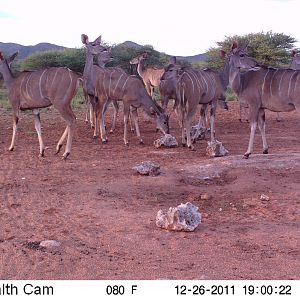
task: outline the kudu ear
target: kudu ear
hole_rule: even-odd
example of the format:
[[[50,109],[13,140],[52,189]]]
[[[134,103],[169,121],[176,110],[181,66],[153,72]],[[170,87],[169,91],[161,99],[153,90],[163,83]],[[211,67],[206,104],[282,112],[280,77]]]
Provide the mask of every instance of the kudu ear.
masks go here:
[[[0,60],[4,60],[4,57],[3,52],[0,51]]]
[[[101,44],[101,37],[102,39],[101,35],[96,39],[95,39],[94,43]]]
[[[238,45],[236,41],[234,41],[231,46],[231,50],[235,50],[234,49],[238,48]]]
[[[83,44],[87,45],[89,42],[88,36],[84,34],[81,35],[81,40]]]
[[[16,52],[8,58],[8,63],[10,63],[18,56],[19,52],[18,50],[17,52]]]
[[[220,50],[220,57],[224,59],[226,58],[226,52],[224,50]]]

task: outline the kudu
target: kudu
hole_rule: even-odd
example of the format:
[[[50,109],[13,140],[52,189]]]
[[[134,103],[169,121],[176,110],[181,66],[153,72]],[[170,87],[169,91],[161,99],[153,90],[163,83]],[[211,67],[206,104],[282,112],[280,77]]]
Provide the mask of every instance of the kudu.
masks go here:
[[[93,86],[95,95],[98,100],[96,107],[96,115],[99,116],[100,122],[100,129],[101,139],[103,143],[107,143],[107,138],[104,123],[103,114],[103,110],[108,100],[122,100],[124,109],[124,143],[128,146],[127,129],[127,125],[131,106],[135,108],[142,107],[148,116],[149,116],[156,120],[157,126],[164,133],[169,133],[168,118],[165,114],[162,108],[157,105],[148,94],[141,80],[133,76],[127,74],[116,69],[113,70],[103,69],[97,66],[93,66],[92,63],[88,65],[88,61],[87,60],[84,73],[88,79],[86,84],[92,86]],[[87,53],[87,57],[92,57],[102,51],[100,44],[101,40],[100,37],[93,42],[89,42],[87,35],[82,35],[82,42],[86,45]],[[141,143],[142,141],[137,122],[137,115],[133,112],[136,110],[132,110],[132,117],[137,129],[137,135]]]
[[[90,123],[91,127],[91,128],[95,128],[95,120],[94,111],[93,107],[96,105],[95,101],[97,100],[94,95],[88,94],[84,87],[84,89],[83,90],[87,105],[86,119],[86,123]],[[111,53],[111,48],[107,48],[107,49],[103,47],[103,51],[97,55],[97,65],[101,68],[105,68],[105,65],[112,60]],[[113,112],[113,119],[112,126],[109,132],[113,132],[115,130],[115,126],[119,108],[118,102],[115,99],[114,101],[110,101],[112,102],[114,111]],[[109,104],[109,100],[104,110],[104,115],[106,111]],[[98,134],[94,134],[94,138],[96,138]],[[120,68],[117,68],[121,71],[124,71]]]
[[[159,87],[160,83],[160,79],[164,72],[164,69],[159,69],[152,67],[145,67],[144,64],[148,57],[148,53],[144,53],[130,60],[130,64],[137,65],[137,71],[139,75],[142,79],[145,85],[147,91],[150,96],[153,97],[153,91],[154,87]]]
[[[26,71],[22,72],[16,77],[14,77],[9,66],[18,54],[18,51],[6,60],[0,51],[0,72],[2,73],[6,87],[9,93],[9,100],[12,106],[13,120],[13,134],[11,144],[9,148],[10,152],[14,150],[16,138],[20,110],[32,110],[35,118],[35,128],[37,132],[39,141],[39,155],[44,156],[45,147],[42,138],[41,132],[40,113],[39,109],[53,105],[59,112],[64,120],[68,124],[56,147],[56,153],[59,152],[67,136],[67,143],[63,158],[66,159],[70,153],[76,118],[71,108],[70,104],[77,91],[81,79],[80,75],[66,68],[60,67],[54,67],[37,71]]]
[[[268,154],[268,146],[265,131],[265,109],[276,112],[287,112],[295,110],[300,110],[300,94],[299,75],[300,71],[289,69],[279,69],[262,67],[258,67],[257,62],[246,54],[246,47],[238,47],[238,44],[234,41],[228,54],[221,50],[222,57],[226,58],[226,64],[229,70],[229,85],[236,94],[241,102],[245,102],[249,108],[249,119],[251,130],[248,148],[243,157],[248,159],[253,150],[254,138],[257,124],[261,133],[263,145],[263,153]],[[241,69],[246,69],[247,71],[241,73]]]
[[[209,69],[203,70],[187,69],[183,69],[176,65],[170,64],[165,68],[165,72],[161,78],[162,81],[167,80],[175,80],[176,84],[176,94],[179,101],[179,107],[181,115],[182,129],[182,145],[188,144],[187,145],[190,149],[194,149],[192,142],[190,131],[191,131],[191,124],[193,120],[199,104],[202,104],[204,107],[209,104],[211,105],[211,116],[210,120],[211,134],[211,142],[215,141],[215,114],[218,99],[223,97],[224,89],[224,85],[219,74]],[[205,109],[202,112],[203,115]]]

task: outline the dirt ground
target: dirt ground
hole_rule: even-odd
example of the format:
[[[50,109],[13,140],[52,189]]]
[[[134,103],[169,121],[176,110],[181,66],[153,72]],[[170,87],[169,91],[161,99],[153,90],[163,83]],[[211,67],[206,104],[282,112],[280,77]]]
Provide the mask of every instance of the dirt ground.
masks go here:
[[[196,152],[182,147],[167,149],[155,149],[152,142],[161,135],[155,132],[155,125],[141,115],[141,129],[145,144],[139,146],[134,135],[130,133],[130,147],[124,146],[122,138],[122,118],[118,120],[117,131],[109,136],[109,143],[103,146],[99,140],[92,140],[92,132],[84,122],[84,110],[77,112],[77,128],[71,155],[66,162],[54,154],[56,144],[65,126],[58,114],[54,110],[42,114],[43,136],[47,148],[44,159],[38,158],[38,141],[34,128],[32,116],[28,113],[22,114],[15,152],[8,151],[12,130],[10,112],[0,111],[0,279],[262,279],[300,279],[300,118],[296,113],[281,113],[282,121],[277,123],[275,113],[267,113],[267,136],[270,148],[270,155],[263,155],[260,133],[256,134],[254,153],[248,161],[241,158],[246,150],[249,136],[249,124],[239,122],[237,103],[231,103],[229,112],[218,109],[216,131],[217,137],[230,152],[229,156],[221,158],[210,158],[205,155],[207,141],[200,141],[195,144]],[[158,210],[176,206],[188,201],[199,207],[203,221],[194,232],[172,232],[156,227],[155,220]],[[155,177],[137,175],[131,168],[144,160],[151,160],[161,165],[162,175]],[[40,241],[50,239],[60,241],[62,246],[50,249],[38,246]],[[171,132],[180,142],[180,132],[175,117],[171,123]],[[267,195],[269,200],[260,199],[262,194]],[[200,199],[203,194],[208,194],[208,199]]]

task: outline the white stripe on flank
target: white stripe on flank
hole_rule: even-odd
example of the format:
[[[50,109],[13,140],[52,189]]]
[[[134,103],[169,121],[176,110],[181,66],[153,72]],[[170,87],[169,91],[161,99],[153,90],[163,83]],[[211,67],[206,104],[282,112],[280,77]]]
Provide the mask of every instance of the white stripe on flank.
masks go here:
[[[291,81],[295,73],[299,72],[298,71],[294,71],[290,78],[289,82],[288,93],[288,99],[290,96],[290,91],[291,85]]]
[[[104,72],[103,81],[103,90],[105,94],[106,98],[106,100],[108,100],[108,96],[105,88],[105,79],[106,71],[102,71]]]
[[[298,71],[295,82],[294,89],[294,95],[295,95],[297,84],[298,79],[299,71]]]
[[[198,89],[199,96],[200,94],[201,96],[201,91],[202,85],[201,87],[200,82],[197,74],[196,74],[192,71],[189,72],[194,76]]]
[[[122,91],[124,91],[125,87],[127,82],[130,77],[131,76],[128,76],[124,84],[123,83]]]
[[[121,78],[122,78],[124,74],[122,73],[117,82],[115,87],[113,91],[113,94],[112,95],[116,94],[115,93]]]
[[[110,96],[111,83],[112,75],[115,71],[114,69],[110,74],[109,86],[108,95]]]
[[[55,80],[58,72],[60,68],[57,68],[54,76],[51,83],[50,90],[52,90],[52,87]],[[48,71],[47,69],[46,71]]]
[[[28,84],[33,74],[34,73],[32,73],[28,76],[27,81],[25,85],[25,88],[28,98],[32,99],[32,98],[29,93],[29,89]]]
[[[272,86],[273,80],[275,76],[278,71],[278,68],[273,74],[272,78],[270,82],[270,88],[269,86],[271,98],[273,95],[272,90]]]
[[[26,77],[24,75],[20,85],[20,95],[22,98],[22,88],[24,81]]]
[[[183,76],[185,74],[187,74],[192,83],[193,93],[194,95],[194,91],[195,91],[193,79],[191,77],[189,73],[185,72],[184,72]]]
[[[41,81],[42,83],[42,78],[47,69],[45,69],[41,75],[39,81],[39,89],[42,100],[44,97],[42,92]]]
[[[263,97],[265,83],[266,78],[270,70],[269,68],[264,77],[262,88],[262,95]]]
[[[281,84],[283,77],[286,72],[286,70],[282,73],[281,78],[279,84],[279,89],[278,87],[279,95],[280,97],[281,95]]]

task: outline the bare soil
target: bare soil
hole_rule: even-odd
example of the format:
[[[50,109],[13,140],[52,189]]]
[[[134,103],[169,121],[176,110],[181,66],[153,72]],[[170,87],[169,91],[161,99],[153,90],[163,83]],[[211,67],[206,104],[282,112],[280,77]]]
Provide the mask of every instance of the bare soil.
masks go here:
[[[53,110],[42,114],[43,136],[47,148],[44,159],[38,158],[38,141],[34,128],[32,115],[22,113],[15,152],[8,151],[12,130],[10,112],[0,111],[0,279],[300,279],[300,119],[296,113],[281,113],[282,121],[277,123],[275,113],[267,112],[267,136],[271,153],[263,156],[260,133],[256,134],[254,153],[247,161],[241,157],[246,150],[250,131],[249,124],[238,122],[238,108],[236,103],[231,103],[229,111],[218,110],[216,129],[217,139],[221,141],[230,152],[230,156],[219,158],[210,158],[205,155],[207,141],[200,141],[195,144],[195,152],[182,147],[167,149],[155,149],[152,142],[161,135],[155,132],[155,125],[141,114],[140,125],[145,144],[139,145],[134,135],[130,133],[130,144],[127,148],[122,141],[122,117],[118,120],[117,131],[109,136],[109,143],[103,146],[99,140],[92,140],[92,131],[84,121],[84,111],[77,111],[77,128],[70,157],[66,162],[62,160],[61,155],[54,155],[56,144],[65,126],[59,115]],[[158,210],[176,206],[188,201],[199,207],[203,221],[194,232],[172,232],[156,227],[155,220]],[[151,160],[161,165],[162,175],[155,177],[138,175],[131,168],[144,160]],[[38,246],[41,241],[51,239],[62,242],[61,247],[45,248]],[[171,132],[180,142],[180,129],[174,116],[171,123]],[[269,199],[260,199],[264,193]]]

